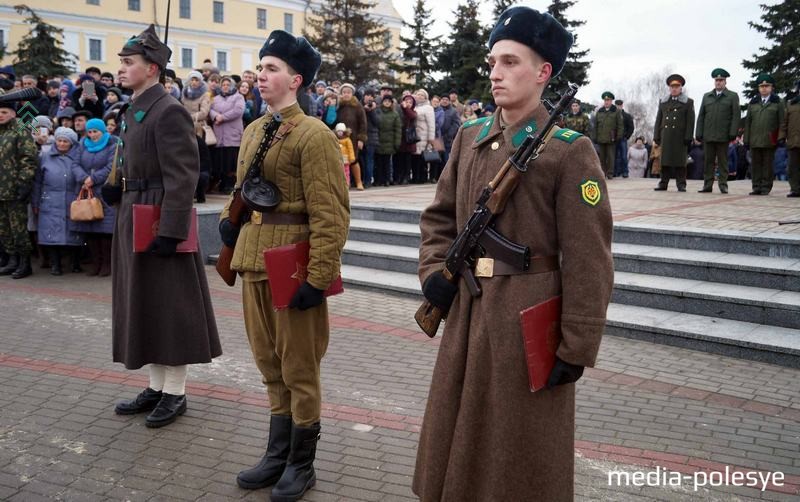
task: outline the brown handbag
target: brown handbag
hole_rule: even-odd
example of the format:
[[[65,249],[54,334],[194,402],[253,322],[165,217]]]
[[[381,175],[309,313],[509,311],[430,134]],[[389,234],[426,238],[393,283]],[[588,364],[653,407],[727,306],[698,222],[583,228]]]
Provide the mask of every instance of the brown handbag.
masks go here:
[[[94,221],[104,219],[104,214],[102,204],[100,200],[94,196],[92,189],[83,185],[75,201],[70,204],[70,219],[73,221]]]

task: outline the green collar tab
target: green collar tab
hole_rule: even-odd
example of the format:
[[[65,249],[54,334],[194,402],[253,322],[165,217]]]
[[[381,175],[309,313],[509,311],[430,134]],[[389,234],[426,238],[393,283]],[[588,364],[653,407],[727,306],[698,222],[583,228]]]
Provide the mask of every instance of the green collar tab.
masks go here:
[[[465,128],[473,127],[473,126],[481,124],[488,120],[489,117],[483,117],[481,118],[477,118],[466,121],[461,127],[467,129]]]
[[[538,129],[535,119],[532,119],[531,121],[521,127],[519,131],[513,136],[512,140],[512,144],[514,148],[519,147],[528,135],[534,134]]]
[[[568,143],[570,144],[582,136],[582,134],[567,128],[562,128],[553,135],[552,137]]]
[[[475,143],[478,143],[488,135],[494,121],[494,116],[489,117],[484,117],[485,121],[482,128],[478,134],[475,139]]]
[[[142,122],[146,114],[146,112],[142,110],[138,110],[140,111],[135,112],[134,117],[137,122]]]

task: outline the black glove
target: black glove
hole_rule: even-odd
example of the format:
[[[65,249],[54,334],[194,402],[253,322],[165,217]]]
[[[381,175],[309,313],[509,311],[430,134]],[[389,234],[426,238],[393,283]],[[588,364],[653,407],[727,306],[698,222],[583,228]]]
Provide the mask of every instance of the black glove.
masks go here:
[[[323,302],[324,296],[324,291],[311,286],[308,282],[303,282],[289,303],[289,308],[296,308],[302,311],[318,306]]]
[[[111,206],[118,203],[121,199],[122,195],[122,189],[121,185],[116,185],[104,184],[101,188],[101,198],[105,201],[107,205]]]
[[[565,362],[556,356],[556,362],[554,367],[549,376],[546,387],[549,389],[559,385],[576,382],[582,375],[584,370],[583,366],[575,365]]]
[[[20,186],[17,192],[18,200],[24,202],[29,201],[33,186],[32,184],[27,184]]]
[[[696,139],[698,142],[702,143],[703,141],[703,137],[701,136],[697,136]]]
[[[784,147],[786,144],[786,140],[784,139],[779,139],[777,142],[777,147]]]
[[[225,245],[231,248],[235,247],[239,234],[240,228],[233,225],[228,218],[221,220],[219,226],[219,230],[221,239]]]
[[[157,236],[148,247],[145,252],[161,257],[168,257],[176,255],[176,249],[181,240],[174,238],[161,236]]]
[[[452,283],[446,279],[442,271],[438,271],[431,274],[425,281],[422,288],[424,296],[430,303],[444,312],[447,313],[458,291],[458,286]]]

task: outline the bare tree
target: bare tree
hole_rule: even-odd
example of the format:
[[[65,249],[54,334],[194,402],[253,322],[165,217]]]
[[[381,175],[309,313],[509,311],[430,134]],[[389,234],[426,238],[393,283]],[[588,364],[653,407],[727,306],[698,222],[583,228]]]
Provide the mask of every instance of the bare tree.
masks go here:
[[[622,82],[614,88],[619,90],[617,97],[623,99],[625,111],[633,116],[634,122],[634,136],[644,136],[647,141],[652,140],[659,101],[668,93],[665,81],[666,76],[674,73],[670,67],[666,67],[661,70],[643,76],[637,80]]]

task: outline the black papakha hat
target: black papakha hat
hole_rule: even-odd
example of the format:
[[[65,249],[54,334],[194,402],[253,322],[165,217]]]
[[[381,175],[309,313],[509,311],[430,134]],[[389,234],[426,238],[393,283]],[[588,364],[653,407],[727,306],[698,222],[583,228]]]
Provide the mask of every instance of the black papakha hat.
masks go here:
[[[304,37],[296,37],[283,30],[274,30],[267,39],[259,52],[259,59],[269,55],[276,57],[284,61],[295,71],[302,76],[302,87],[312,84],[321,64],[321,55]]]
[[[156,33],[154,25],[150,24],[148,28],[138,35],[130,38],[125,44],[123,48],[118,54],[119,56],[142,55],[146,61],[156,64],[162,69],[165,69],[172,53],[171,49],[161,41]]]
[[[489,37],[489,50],[497,42],[503,40],[512,40],[528,46],[553,66],[553,76],[557,76],[562,71],[568,54],[573,42],[573,35],[564,28],[554,17],[547,13],[541,13],[528,7],[519,6],[506,9],[500,16]]]

